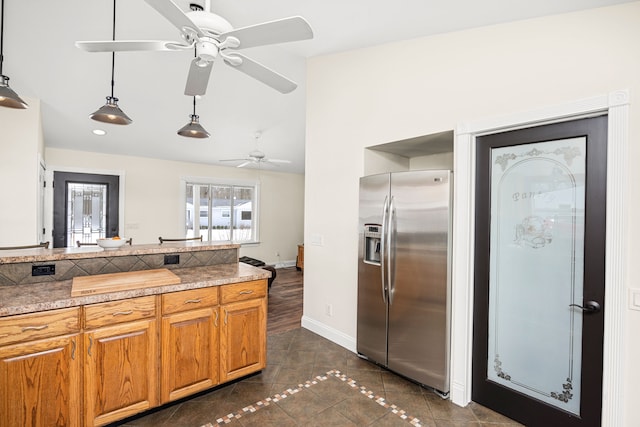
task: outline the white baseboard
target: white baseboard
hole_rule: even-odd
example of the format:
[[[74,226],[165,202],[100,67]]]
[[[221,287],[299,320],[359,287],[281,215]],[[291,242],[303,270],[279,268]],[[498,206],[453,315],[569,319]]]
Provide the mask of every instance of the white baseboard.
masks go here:
[[[350,351],[356,353],[356,342],[355,338],[347,335],[318,321],[305,316],[303,316],[301,320],[301,326],[345,348]]]

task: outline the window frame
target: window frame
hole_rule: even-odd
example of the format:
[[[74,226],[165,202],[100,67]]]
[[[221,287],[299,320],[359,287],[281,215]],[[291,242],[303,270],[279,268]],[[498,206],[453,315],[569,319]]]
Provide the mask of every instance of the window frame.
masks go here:
[[[260,182],[252,180],[229,179],[221,178],[190,176],[182,176],[180,179],[180,187],[179,222],[179,226],[184,236],[187,237],[186,218],[186,204],[187,198],[186,189],[188,184],[221,186],[240,187],[252,187],[254,192],[252,203],[254,239],[249,241],[217,240],[212,240],[209,242],[229,242],[244,245],[254,245],[260,243],[260,220]],[[199,217],[194,214],[194,222]]]

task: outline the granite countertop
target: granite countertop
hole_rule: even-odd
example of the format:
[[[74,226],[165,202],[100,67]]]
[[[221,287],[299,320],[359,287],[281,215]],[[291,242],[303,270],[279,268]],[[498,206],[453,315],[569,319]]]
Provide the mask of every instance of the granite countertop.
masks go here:
[[[97,246],[87,246],[79,248],[61,248],[47,249],[41,248],[13,250],[6,250],[0,251],[0,264],[65,260],[76,259],[108,257],[117,257],[121,256],[155,254],[188,252],[212,250],[233,249],[239,248],[240,244],[221,242],[223,243],[199,242],[168,242],[161,244],[125,245],[117,249],[107,250]]]
[[[68,280],[10,286],[0,286],[0,317],[97,303],[192,289],[222,285],[269,278],[272,275],[270,271],[255,267],[242,263],[232,263],[209,266],[177,269],[172,270],[181,280],[180,284],[99,294],[76,297],[71,297],[72,280]],[[175,252],[176,246],[172,245],[170,250]],[[104,256],[104,252],[100,251],[100,256]],[[144,246],[160,246],[158,245],[140,245]]]

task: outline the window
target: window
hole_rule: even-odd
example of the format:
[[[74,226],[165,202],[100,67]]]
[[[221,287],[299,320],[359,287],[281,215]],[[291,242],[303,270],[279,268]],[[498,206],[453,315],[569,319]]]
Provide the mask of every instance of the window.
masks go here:
[[[218,184],[186,182],[186,192],[185,233],[186,237],[197,237],[201,235],[205,241],[230,241],[238,243],[249,243],[257,241],[257,228],[256,213],[257,185]],[[194,218],[199,218],[199,222],[194,225]],[[194,215],[197,211],[200,215]]]

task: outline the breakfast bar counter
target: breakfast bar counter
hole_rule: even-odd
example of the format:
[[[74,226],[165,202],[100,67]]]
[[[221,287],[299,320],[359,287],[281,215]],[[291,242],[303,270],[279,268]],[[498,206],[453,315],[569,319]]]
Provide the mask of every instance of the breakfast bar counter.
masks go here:
[[[7,425],[26,425],[39,426],[62,425],[91,427],[103,426],[258,372],[266,367],[267,280],[272,272],[239,261],[237,244],[212,244],[200,242],[173,242],[166,244],[124,246],[110,250],[94,247],[55,249],[36,248],[0,252],[0,364],[5,375],[0,376],[0,406]]]

